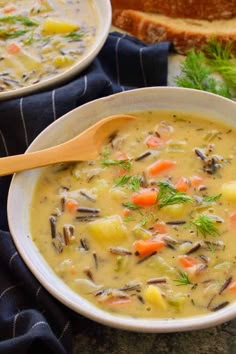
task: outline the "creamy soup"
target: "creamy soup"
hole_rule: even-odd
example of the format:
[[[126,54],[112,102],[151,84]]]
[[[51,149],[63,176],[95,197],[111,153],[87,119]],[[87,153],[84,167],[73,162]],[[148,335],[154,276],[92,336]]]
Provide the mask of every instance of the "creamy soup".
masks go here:
[[[53,77],[61,73],[81,60],[90,48],[96,37],[96,29],[98,25],[98,16],[95,3],[91,0],[0,0],[0,91],[5,91],[19,88],[40,82]]]
[[[136,113],[138,119],[110,136],[107,145],[103,147],[99,158],[95,161],[56,165],[44,168],[36,187],[31,209],[31,225],[32,237],[40,251],[57,275],[76,292],[100,308],[118,315],[126,315],[139,318],[170,318],[194,316],[220,310],[236,299],[236,244],[235,240],[236,222],[236,131],[220,123],[214,122],[206,118],[183,112],[150,111]]]

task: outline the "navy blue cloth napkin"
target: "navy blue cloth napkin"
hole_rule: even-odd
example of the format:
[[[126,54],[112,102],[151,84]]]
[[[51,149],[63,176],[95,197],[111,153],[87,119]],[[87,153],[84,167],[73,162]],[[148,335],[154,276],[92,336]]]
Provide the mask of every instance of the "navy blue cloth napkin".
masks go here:
[[[147,45],[129,36],[116,33],[111,33],[99,55],[85,71],[73,80],[59,87],[25,97],[0,102],[0,156],[4,156],[23,153],[35,137],[52,122],[74,108],[95,99],[125,90],[148,86],[165,86],[167,82],[168,55],[170,48],[170,43],[162,43],[154,45]],[[0,353],[15,354],[36,353],[59,354],[72,352],[72,344],[73,324],[76,319],[79,323],[83,323],[83,318],[61,304],[48,293],[34,277],[25,265],[17,251],[10,236],[7,221],[6,208],[7,194],[11,176],[0,177],[0,333]]]

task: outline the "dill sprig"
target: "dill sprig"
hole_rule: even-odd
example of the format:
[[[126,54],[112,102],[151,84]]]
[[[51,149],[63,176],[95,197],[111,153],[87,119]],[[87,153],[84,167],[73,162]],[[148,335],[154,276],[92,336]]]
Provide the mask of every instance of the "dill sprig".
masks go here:
[[[231,87],[236,88],[236,57],[232,53],[232,44],[233,43],[229,42],[224,46],[220,43],[213,39],[209,42],[209,43],[206,48],[206,51],[210,59],[209,59],[207,63],[212,69],[220,74]]]
[[[121,204],[128,209],[133,210],[138,210],[142,208],[142,207],[131,202],[125,202]]]
[[[172,280],[177,283],[178,283],[177,286],[191,285],[192,284],[190,280],[189,279],[188,275],[185,272],[179,271],[178,272],[180,276],[179,278]]]
[[[116,166],[121,167],[127,170],[130,170],[132,166],[132,164],[130,160],[126,159],[124,160],[103,160],[102,159],[101,164],[106,167],[112,166]]]
[[[208,236],[212,236],[215,237],[219,235],[219,231],[214,220],[207,216],[208,215],[201,214],[200,216],[193,221],[190,222],[190,226],[194,226],[196,229],[197,235],[200,234],[205,238]]]
[[[75,31],[71,32],[63,37],[68,38],[69,38],[76,41],[82,40],[81,39],[84,35],[84,33],[82,31],[78,32]]]
[[[162,208],[169,205],[178,204],[189,203],[193,202],[193,199],[185,193],[183,192],[178,191],[172,186],[167,182],[163,181],[158,182],[159,190],[157,200],[160,209],[161,208]]]
[[[140,188],[142,179],[141,176],[137,175],[132,176],[124,175],[115,180],[114,188],[115,187],[125,187],[134,192],[138,192]]]
[[[213,71],[210,66],[206,64],[207,60],[203,52],[196,52],[193,50],[188,53],[185,60],[181,66],[181,71],[182,71],[181,75],[176,78],[176,82],[177,86],[196,89],[206,91],[220,95],[228,98],[232,98],[232,96],[227,85],[216,79],[212,75]]]
[[[214,196],[209,196],[203,197],[202,202],[208,204],[210,204],[216,202],[222,195],[223,194],[219,194]]]

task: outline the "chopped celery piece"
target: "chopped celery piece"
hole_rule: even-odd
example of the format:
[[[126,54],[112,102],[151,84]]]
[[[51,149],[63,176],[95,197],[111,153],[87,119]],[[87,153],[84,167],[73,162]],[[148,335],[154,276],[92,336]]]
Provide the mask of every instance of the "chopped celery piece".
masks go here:
[[[166,298],[168,303],[173,306],[178,310],[180,310],[183,305],[185,304],[186,300],[186,296],[180,295],[174,295],[176,296],[172,295],[174,296],[169,296]]]
[[[135,237],[135,238],[140,239],[148,239],[152,237],[152,233],[149,231],[139,226],[136,226],[132,231]]]

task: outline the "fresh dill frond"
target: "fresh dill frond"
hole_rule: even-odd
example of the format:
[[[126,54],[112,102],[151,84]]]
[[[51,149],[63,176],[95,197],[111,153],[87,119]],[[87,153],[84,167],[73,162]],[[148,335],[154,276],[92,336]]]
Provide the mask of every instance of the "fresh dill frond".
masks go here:
[[[176,82],[177,86],[196,89],[211,92],[228,98],[232,97],[227,85],[216,79],[212,76],[213,70],[207,65],[207,61],[205,56],[203,52],[196,52],[192,50],[187,55],[185,60],[181,66],[181,75],[176,78]]]
[[[172,186],[167,182],[160,181],[158,184],[159,188],[159,190],[157,200],[159,208],[162,208],[169,205],[188,203],[194,202],[193,201],[193,199],[185,193],[183,192],[178,191]]]
[[[132,176],[124,175],[115,180],[114,188],[115,187],[126,187],[130,190],[134,192],[138,192],[140,188],[142,179],[141,180],[141,176],[137,175]]]
[[[132,215],[128,215],[124,217],[123,220],[124,222],[128,222],[135,221],[135,217]]]
[[[222,194],[217,194],[219,195],[211,196],[203,197],[202,202],[205,203],[210,204],[215,202],[220,199],[220,196],[221,198]]]
[[[126,159],[124,160],[103,160],[102,159],[101,164],[106,167],[112,166],[116,166],[121,167],[127,170],[130,170],[132,166],[132,164],[130,160]]]
[[[177,283],[178,283],[177,286],[191,285],[192,283],[189,279],[188,275],[185,272],[179,271],[178,272],[180,276],[179,278],[172,280]]]
[[[142,208],[142,207],[131,202],[126,202],[121,204],[128,209],[133,210],[138,210]]]
[[[76,41],[82,40],[81,39],[84,35],[84,33],[82,31],[78,32],[75,31],[71,32],[63,37],[68,38],[69,38]]]
[[[232,88],[236,88],[236,57],[232,53],[232,42],[229,42],[224,46],[220,43],[213,39],[209,42],[209,43],[206,48],[206,51],[209,57],[209,59],[207,62],[210,67],[215,71],[219,73],[224,79]]]
[[[132,176],[124,175],[120,177],[116,179],[115,178],[115,182],[114,187],[122,187],[126,185],[128,185],[126,184],[130,181],[131,177]]]
[[[212,236],[215,237],[219,235],[219,231],[217,227],[216,226],[216,222],[212,219],[206,215],[202,214],[200,216],[193,221],[190,222],[190,226],[194,226],[196,229],[197,235],[200,234],[205,238],[208,236]]]

